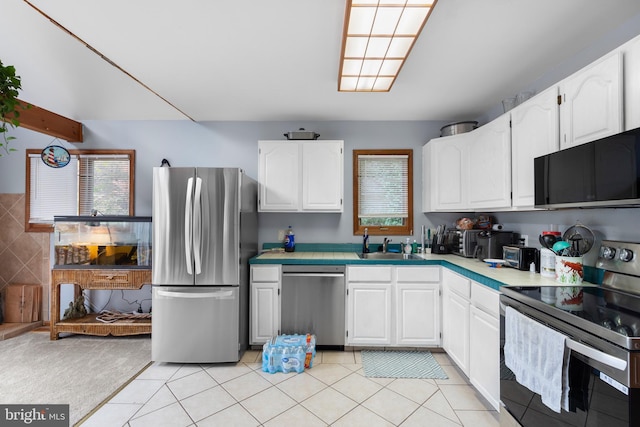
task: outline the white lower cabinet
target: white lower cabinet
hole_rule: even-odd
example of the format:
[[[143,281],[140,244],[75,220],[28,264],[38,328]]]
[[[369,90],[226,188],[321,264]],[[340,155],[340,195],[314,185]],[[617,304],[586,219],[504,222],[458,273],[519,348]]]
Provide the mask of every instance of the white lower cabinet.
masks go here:
[[[471,306],[470,315],[470,371],[469,375],[470,381],[491,404],[496,410],[499,409],[500,389],[500,385],[499,378],[500,374],[499,365],[500,327],[499,320],[474,306]]]
[[[442,279],[443,293],[443,346],[446,352],[461,370],[468,376],[471,383],[495,409],[499,410],[500,388],[500,331],[499,308],[499,293],[491,288],[470,280],[443,267]]]
[[[347,318],[347,344],[355,346],[438,346],[440,342],[440,267],[412,266],[349,266],[347,270],[348,309]]]
[[[392,289],[392,266],[348,266],[346,270],[347,280],[347,345],[370,345],[385,346],[391,344],[391,311]]]
[[[256,345],[263,344],[274,336],[279,334],[280,324],[280,300],[281,278],[281,265],[251,265],[251,271],[250,294],[250,345]]]
[[[443,322],[442,326],[443,340],[443,347],[449,356],[468,377],[469,373],[469,359],[470,355],[469,346],[469,340],[470,332],[469,328],[470,310],[470,280],[443,267],[442,277],[443,299]]]
[[[499,302],[499,292],[472,281],[471,286],[470,336],[470,368],[469,377],[471,382],[497,411],[499,410],[500,392],[500,325]]]
[[[440,321],[441,315],[440,304],[440,267],[395,267],[395,305],[396,313],[395,317],[396,325],[395,343],[399,346],[428,346],[433,347],[440,346]]]

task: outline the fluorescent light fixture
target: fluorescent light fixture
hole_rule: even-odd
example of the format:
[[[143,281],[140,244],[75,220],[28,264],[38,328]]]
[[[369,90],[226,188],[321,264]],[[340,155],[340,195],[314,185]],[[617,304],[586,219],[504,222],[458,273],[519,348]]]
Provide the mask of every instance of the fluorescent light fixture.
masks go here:
[[[345,92],[385,92],[389,91],[437,1],[415,0],[347,0],[339,77],[338,90]]]

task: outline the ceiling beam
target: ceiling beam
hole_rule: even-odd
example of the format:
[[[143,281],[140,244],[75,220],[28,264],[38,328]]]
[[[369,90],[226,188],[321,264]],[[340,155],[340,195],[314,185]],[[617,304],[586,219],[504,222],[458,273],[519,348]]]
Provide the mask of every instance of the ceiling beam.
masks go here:
[[[83,142],[82,124],[78,122],[21,100],[18,100],[21,107],[19,117],[20,126],[25,128],[59,138],[69,142]],[[13,114],[9,114],[5,121],[9,121],[13,118]]]

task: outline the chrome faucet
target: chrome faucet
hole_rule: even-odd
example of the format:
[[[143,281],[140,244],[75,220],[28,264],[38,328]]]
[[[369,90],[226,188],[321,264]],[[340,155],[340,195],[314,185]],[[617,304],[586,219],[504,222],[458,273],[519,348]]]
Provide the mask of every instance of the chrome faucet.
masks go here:
[[[382,251],[384,253],[386,253],[388,248],[388,243],[392,240],[385,237],[383,240],[383,244]]]

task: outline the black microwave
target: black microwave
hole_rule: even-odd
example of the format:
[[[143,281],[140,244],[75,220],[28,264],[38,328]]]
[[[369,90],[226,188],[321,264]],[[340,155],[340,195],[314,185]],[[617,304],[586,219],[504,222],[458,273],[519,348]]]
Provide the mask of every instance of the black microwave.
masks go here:
[[[539,157],[534,159],[535,199],[535,207],[544,208],[608,207],[640,205],[640,128],[631,130]]]

